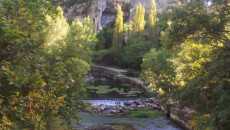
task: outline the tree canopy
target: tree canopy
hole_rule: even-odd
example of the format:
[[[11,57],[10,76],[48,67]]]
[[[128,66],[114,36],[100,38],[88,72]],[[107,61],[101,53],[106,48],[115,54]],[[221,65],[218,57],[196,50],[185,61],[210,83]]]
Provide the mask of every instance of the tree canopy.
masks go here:
[[[26,1],[22,0],[16,1],[7,0],[1,1],[0,16],[1,14],[0,23],[0,58],[0,129],[4,130],[21,129],[26,129],[43,130],[54,129],[55,125],[61,126],[62,123],[67,125],[76,117],[77,113],[76,113],[80,106],[79,97],[83,97],[82,92],[84,92],[84,76],[88,73],[90,66],[90,58],[89,54],[94,40],[94,35],[93,28],[89,27],[93,24],[87,20],[84,22],[74,22],[70,25],[63,15],[63,10],[59,7],[55,8],[51,6],[49,1],[31,0]],[[56,119],[59,120],[60,124],[53,124]]]

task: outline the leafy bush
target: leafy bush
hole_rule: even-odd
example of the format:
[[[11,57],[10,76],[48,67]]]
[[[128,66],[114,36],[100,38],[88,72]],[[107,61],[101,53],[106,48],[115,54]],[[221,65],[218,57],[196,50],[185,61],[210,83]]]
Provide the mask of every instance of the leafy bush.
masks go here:
[[[120,52],[118,51],[120,58],[120,63],[119,63],[121,66],[133,68],[140,69],[140,66],[142,62],[142,59],[145,53],[149,51],[154,45],[155,44],[150,41],[144,41],[143,39],[139,38],[132,38],[132,40],[129,40],[126,46],[120,50]]]
[[[98,41],[96,46],[96,50],[102,50],[100,49],[104,50],[102,49],[108,49],[112,47],[113,37],[112,38],[113,34],[113,29],[110,27],[106,27],[102,29],[97,35],[97,37]]]
[[[173,90],[175,75],[174,68],[170,60],[171,60],[172,54],[171,56],[170,52],[164,49],[159,50],[153,49],[150,52],[146,53],[143,59],[142,68],[142,76],[150,85],[153,90],[161,92],[164,94],[164,92],[169,92],[172,88]]]
[[[203,69],[202,67],[208,62],[211,60],[211,56],[213,48],[213,47],[205,43],[199,42],[192,40],[188,40],[183,43],[182,44],[180,50],[176,56],[173,60],[173,63],[175,67],[176,77],[177,82],[182,86],[186,85],[189,81],[195,78],[202,73],[204,73],[202,69]]]
[[[102,50],[94,51],[93,56],[93,60],[95,63],[102,64],[110,65],[115,66],[119,65],[120,61],[119,63],[120,59],[119,61],[120,56],[119,58],[119,53],[117,53],[117,51],[112,48],[110,49],[106,49]]]

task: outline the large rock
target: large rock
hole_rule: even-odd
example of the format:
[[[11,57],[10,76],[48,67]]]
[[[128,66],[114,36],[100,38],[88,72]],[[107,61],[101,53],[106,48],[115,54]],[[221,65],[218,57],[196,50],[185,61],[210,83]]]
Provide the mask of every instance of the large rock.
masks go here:
[[[135,77],[131,77],[126,74],[128,74],[128,70],[118,69],[110,67],[95,65],[92,68],[90,73],[87,79],[87,81],[91,83],[98,82],[101,84],[107,84],[123,86],[127,86],[131,88],[136,88],[136,90],[140,90],[140,92],[142,92],[147,95],[149,91],[147,86],[144,81],[140,79]]]
[[[180,126],[184,128],[186,130],[194,130],[194,127],[193,129],[192,125],[194,121],[194,117],[198,114],[197,113],[194,109],[184,106],[183,106],[178,103],[166,103],[161,106],[161,110],[167,114],[167,116],[168,116],[175,122]]]
[[[192,125],[191,125],[193,121],[193,117],[197,114],[196,113],[193,109],[186,107],[176,106],[174,106],[170,108],[171,110],[169,111],[171,111],[170,115],[171,119],[178,123],[179,125],[188,130],[193,130]]]

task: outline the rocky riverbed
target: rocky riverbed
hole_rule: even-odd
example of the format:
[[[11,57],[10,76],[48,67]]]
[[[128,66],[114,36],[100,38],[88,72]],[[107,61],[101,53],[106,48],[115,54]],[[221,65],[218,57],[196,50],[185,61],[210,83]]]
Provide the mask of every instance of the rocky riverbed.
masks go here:
[[[91,100],[83,101],[93,106],[93,111],[85,111],[80,113],[80,116],[81,120],[79,124],[74,127],[78,130],[182,130],[182,129],[178,127],[163,114],[161,115],[149,117],[134,117],[129,115],[129,112],[134,110],[135,109],[144,108],[147,110],[146,106],[147,107],[151,108],[153,112],[157,110],[159,103],[152,99],[141,99],[143,100],[137,99],[139,100],[118,100],[114,101],[110,100]],[[155,104],[154,106],[148,105],[150,104]]]
[[[156,110],[160,110],[161,108],[159,100],[158,100],[154,98],[150,98],[146,99],[123,99],[105,100],[85,100],[82,102],[86,102],[84,103],[89,104],[91,109],[87,112],[91,112],[103,115],[108,115],[106,116],[113,115],[126,115],[129,111],[137,109],[146,108],[144,109]]]

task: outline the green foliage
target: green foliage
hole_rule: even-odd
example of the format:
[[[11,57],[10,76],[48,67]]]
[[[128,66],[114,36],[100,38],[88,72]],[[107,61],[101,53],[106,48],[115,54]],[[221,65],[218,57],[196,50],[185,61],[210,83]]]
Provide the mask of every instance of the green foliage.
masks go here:
[[[204,43],[198,42],[192,40],[188,40],[183,43],[182,44],[180,50],[177,55],[175,59],[173,59],[173,62],[176,69],[176,79],[180,86],[185,86],[187,82],[195,78],[202,73],[206,73],[202,71],[203,68],[202,68],[205,64],[211,60],[210,58],[213,48],[213,47],[209,45]]]
[[[72,119],[75,118],[77,111],[81,105],[78,99],[83,95],[84,89],[83,85],[84,78],[88,71],[90,66],[89,63],[90,59],[89,54],[92,43],[95,36],[94,36],[90,22],[83,22],[80,26],[74,23],[70,26],[66,21],[62,13],[61,7],[57,9],[52,9],[49,1],[31,0],[25,1],[21,0],[17,1],[7,1],[0,1],[1,8],[0,9],[1,14],[0,23],[0,55],[1,59],[0,62],[0,129],[4,130],[21,129],[46,130],[53,129],[51,124],[53,119],[57,119],[62,123],[69,124]]]
[[[115,48],[99,50],[95,52],[94,53],[94,61],[98,63],[102,63],[110,65],[117,65],[123,67],[128,67],[136,69],[140,69],[140,66],[142,62],[142,59],[145,53],[149,51],[152,47],[154,47],[159,43],[154,43],[151,41],[146,40],[141,37],[137,37],[135,38],[133,37],[128,40],[126,45],[119,49],[113,49]]]
[[[194,79],[189,82],[187,86],[181,93],[181,97],[186,101],[194,100],[190,103],[193,105],[199,110],[203,112],[209,112],[214,123],[216,123],[216,127],[219,129],[228,129],[229,127],[228,122],[229,124],[229,112],[228,110],[230,105],[229,100],[229,87],[228,89],[229,81],[228,83],[229,77],[229,69],[226,64],[229,64],[229,59],[227,58],[229,55],[229,48],[225,48],[220,47],[214,51],[211,57],[211,59],[202,69],[205,73],[199,75]],[[190,98],[186,97],[189,93],[191,96]],[[204,105],[199,105],[199,104],[203,104]]]
[[[128,42],[127,45],[122,48],[120,53],[120,65],[125,67],[129,67],[133,68],[140,69],[140,66],[142,62],[142,57],[143,59],[144,54],[150,50],[150,48],[154,47],[154,43],[151,42],[146,40],[141,37],[135,37],[137,38],[132,37]]]
[[[198,129],[199,130],[214,130],[215,128],[213,124],[213,121],[211,119],[209,114],[200,115],[198,114],[194,116],[192,121],[190,125],[194,128]]]
[[[67,45],[66,53],[66,57],[70,56],[74,56],[84,60],[90,63],[91,59],[92,49],[95,48],[95,44],[97,41],[96,35],[94,31],[94,25],[91,19],[87,17],[81,21],[77,20],[72,22],[71,27],[70,25],[70,30],[65,40],[65,42]]]
[[[228,109],[230,105],[229,100],[229,67],[227,67],[229,63],[229,35],[230,37],[229,28],[229,3],[225,1],[213,1],[212,6],[208,7],[201,1],[193,1],[184,6],[172,8],[169,12],[163,13],[159,20],[158,24],[161,30],[160,44],[162,45],[159,50],[153,49],[144,56],[142,67],[142,76],[150,83],[150,87],[160,89],[159,94],[164,94],[161,98],[168,100],[172,99],[179,103],[190,107],[196,110],[199,114],[192,125],[195,129],[226,130],[230,128],[228,124],[230,117]]]
[[[113,37],[113,29],[110,27],[107,27],[103,28],[98,34],[97,32],[97,37],[98,41],[96,46],[96,50],[104,49],[108,49],[112,47]]]
[[[118,6],[117,11],[117,16],[115,22],[113,34],[113,46],[111,49],[111,33],[110,28],[107,28],[101,31],[98,36],[99,38],[99,42],[101,42],[97,45],[98,49],[97,52],[94,53],[94,57],[95,61],[100,63],[112,65],[117,65],[123,67],[130,67],[139,70],[141,65],[144,54],[154,47],[155,48],[159,47],[159,39],[157,35],[156,26],[157,15],[155,2],[153,1],[152,2],[151,14],[149,14],[149,18],[148,25],[151,26],[150,28],[145,30],[145,9],[141,3],[140,3],[136,6],[135,15],[130,23],[123,23],[123,14],[122,10],[120,6]],[[104,49],[108,49],[109,50],[104,50]],[[151,41],[150,39],[151,36]]]
[[[174,68],[171,62],[172,54],[171,56],[170,52],[164,49],[159,50],[153,49],[145,55],[143,59],[142,70],[142,77],[147,81],[150,83],[150,87],[154,88],[152,89],[161,93],[159,94],[164,94],[164,92],[170,92],[171,89],[173,89],[175,76]]]
[[[203,38],[210,39],[216,42],[215,43],[215,44],[219,44],[219,42],[223,42],[223,40],[225,41],[228,39],[226,35],[228,31],[227,30],[226,26],[229,22],[229,5],[225,4],[223,1],[217,4],[214,2],[212,6],[214,7],[207,9],[203,1],[194,1],[182,7],[174,8],[170,11],[164,14],[167,17],[162,21],[167,23],[163,28],[161,32],[162,36],[161,37],[162,45],[163,45],[167,48],[173,48],[177,47],[176,44],[179,44],[184,42],[188,37],[192,37],[196,39]],[[210,11],[206,11],[209,10],[210,9]]]
[[[96,63],[110,65],[120,65],[120,62],[121,64],[119,57],[120,59],[120,53],[119,55],[120,51],[118,50],[116,50],[112,48],[108,49],[106,49],[95,51],[93,54],[93,61]]]

